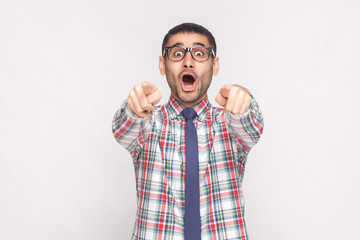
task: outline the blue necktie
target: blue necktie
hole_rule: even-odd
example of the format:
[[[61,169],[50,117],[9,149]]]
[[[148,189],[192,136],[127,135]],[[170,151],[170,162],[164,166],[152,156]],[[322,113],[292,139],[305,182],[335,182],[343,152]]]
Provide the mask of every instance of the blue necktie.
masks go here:
[[[185,206],[185,217],[184,222],[185,236],[185,240],[200,240],[201,238],[200,208],[199,179],[199,168],[198,151],[198,147],[197,132],[192,119],[196,116],[195,110],[191,108],[185,108],[182,113],[186,120],[185,131],[185,145],[186,165]]]

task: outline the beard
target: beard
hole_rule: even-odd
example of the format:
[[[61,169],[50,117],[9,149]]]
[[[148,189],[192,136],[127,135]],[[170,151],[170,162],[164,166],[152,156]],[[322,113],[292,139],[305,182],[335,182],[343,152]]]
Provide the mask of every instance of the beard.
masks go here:
[[[176,76],[175,74],[171,72],[165,67],[166,78],[171,91],[171,95],[176,99],[182,103],[189,105],[193,105],[201,101],[207,95],[207,91],[212,81],[213,69],[211,65],[211,69],[203,74],[204,75],[198,76],[195,72],[191,71],[196,77],[196,87],[194,91],[184,91],[181,84],[182,79],[181,78],[181,73]]]

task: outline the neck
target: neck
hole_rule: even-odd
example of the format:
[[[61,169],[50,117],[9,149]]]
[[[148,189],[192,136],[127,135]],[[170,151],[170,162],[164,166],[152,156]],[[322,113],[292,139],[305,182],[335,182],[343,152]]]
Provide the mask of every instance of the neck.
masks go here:
[[[187,108],[190,108],[203,100],[207,97],[207,96],[206,92],[203,96],[196,101],[192,102],[184,102],[172,94],[170,95],[177,100]]]

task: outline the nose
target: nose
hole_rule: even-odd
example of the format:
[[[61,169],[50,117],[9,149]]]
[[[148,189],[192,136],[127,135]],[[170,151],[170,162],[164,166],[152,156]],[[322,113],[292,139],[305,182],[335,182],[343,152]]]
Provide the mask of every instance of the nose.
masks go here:
[[[194,59],[192,57],[190,52],[188,50],[185,54],[183,61],[183,67],[186,68],[194,68]]]

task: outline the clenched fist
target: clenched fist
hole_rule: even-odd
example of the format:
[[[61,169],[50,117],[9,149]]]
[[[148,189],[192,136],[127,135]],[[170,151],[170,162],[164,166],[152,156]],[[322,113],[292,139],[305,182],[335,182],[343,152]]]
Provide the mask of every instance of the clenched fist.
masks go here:
[[[251,99],[250,92],[245,88],[238,85],[224,85],[220,90],[215,99],[218,104],[223,107],[224,107],[224,112],[230,112],[234,114],[244,114],[247,110],[250,105],[251,101]]]
[[[151,115],[150,111],[154,111],[155,109],[154,105],[156,105],[161,99],[161,95],[159,91],[155,85],[149,82],[143,82],[142,84],[138,84],[134,86],[132,90],[131,90],[127,99],[127,103],[132,111],[137,115],[143,117],[148,117]]]

